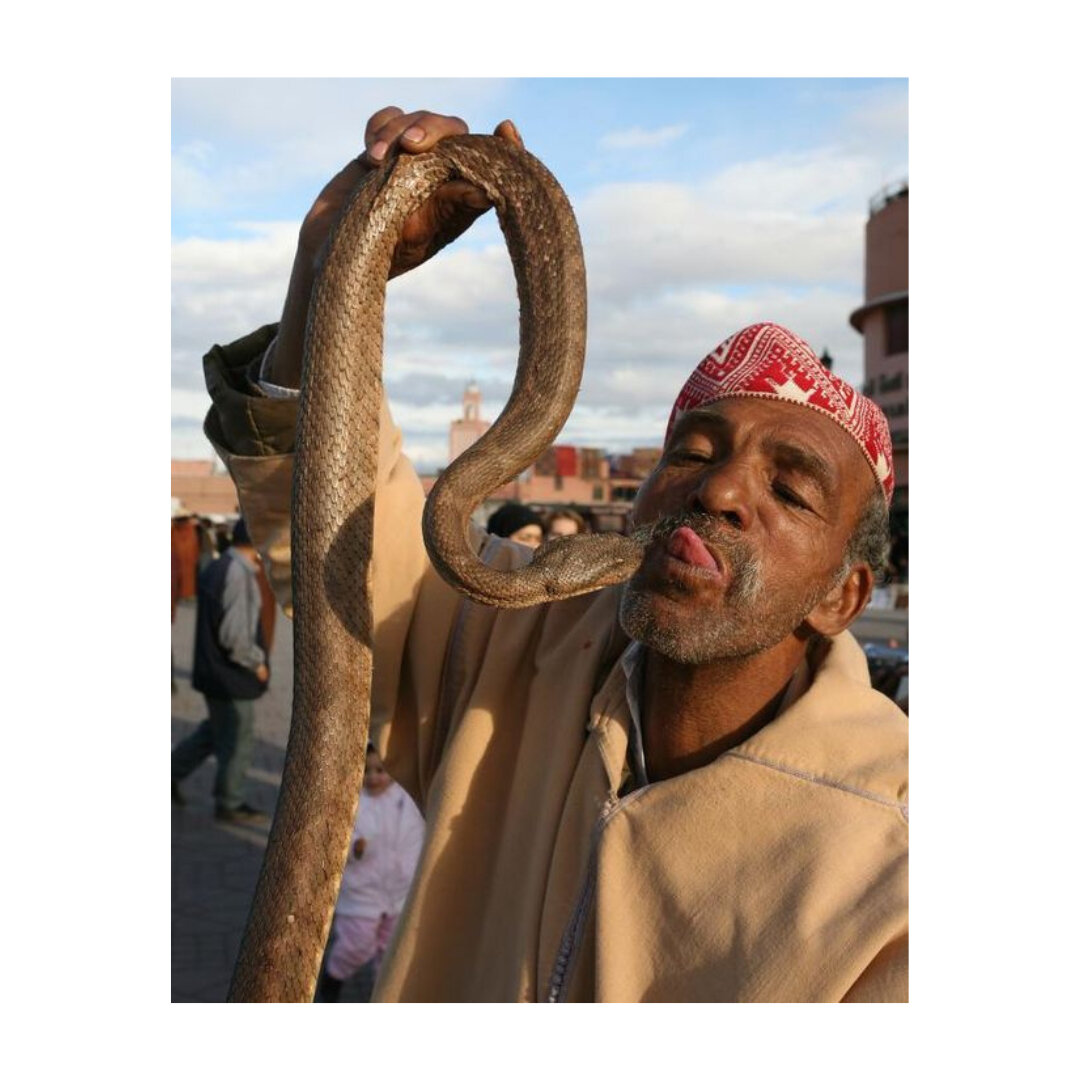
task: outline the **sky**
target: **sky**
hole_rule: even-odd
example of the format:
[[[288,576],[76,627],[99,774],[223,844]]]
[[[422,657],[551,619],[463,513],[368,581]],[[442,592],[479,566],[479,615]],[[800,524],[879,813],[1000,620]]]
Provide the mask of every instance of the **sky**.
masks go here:
[[[871,195],[908,174],[908,80],[904,79],[250,79],[172,79],[171,244],[172,276],[172,455],[181,459],[213,456],[201,429],[208,402],[200,359],[211,345],[233,340],[280,315],[300,221],[324,182],[361,149],[366,118],[386,104],[463,116],[472,131],[489,132],[505,117],[514,120],[527,146],[558,178],[574,207],[585,253],[589,319],[585,373],[576,406],[557,441],[621,451],[659,443],[671,403],[692,367],[727,335],[754,321],[780,321],[834,358],[836,373],[858,384],[862,379],[862,340],[847,319],[862,302],[864,229]],[[472,378],[482,387],[485,419],[494,419],[509,393],[517,360],[517,301],[509,258],[493,211],[429,263],[389,284],[384,382],[407,452],[422,472],[446,465],[449,421],[461,415],[462,392]]]

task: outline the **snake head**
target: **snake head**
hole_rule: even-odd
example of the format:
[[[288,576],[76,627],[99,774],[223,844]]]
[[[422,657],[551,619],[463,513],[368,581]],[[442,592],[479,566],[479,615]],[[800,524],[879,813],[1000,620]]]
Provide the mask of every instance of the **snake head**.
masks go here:
[[[584,594],[625,581],[637,570],[644,556],[644,547],[639,541],[613,532],[565,537],[549,540],[538,548],[529,567],[542,578],[546,600],[556,600]]]

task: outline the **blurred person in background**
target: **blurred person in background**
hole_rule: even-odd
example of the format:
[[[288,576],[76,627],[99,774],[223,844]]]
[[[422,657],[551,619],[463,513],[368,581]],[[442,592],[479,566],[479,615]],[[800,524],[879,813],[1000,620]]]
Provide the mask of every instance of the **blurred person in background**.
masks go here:
[[[568,507],[555,510],[546,516],[544,528],[545,539],[550,539],[562,536],[585,534],[591,532],[590,528],[581,515],[573,509]]]
[[[511,501],[504,504],[489,517],[487,524],[487,530],[490,534],[507,538],[532,548],[539,547],[544,538],[542,517],[533,510],[519,503]]]
[[[177,541],[177,532],[174,524],[171,530],[171,622],[175,624],[182,583],[181,559]],[[171,656],[171,694],[176,694],[178,689],[175,677],[175,656],[174,651]]]
[[[374,746],[369,743],[362,789],[351,842],[341,882],[330,939],[316,997],[321,1001],[338,1001],[343,984],[357,975],[371,963],[373,978],[376,974],[402,909],[418,861],[424,835],[424,821],[411,797],[391,778]]]
[[[234,529],[232,546],[219,558],[210,562],[198,577],[195,653],[192,686],[204,695],[210,716],[172,750],[172,802],[177,805],[185,804],[178,785],[212,754],[218,762],[214,788],[215,818],[226,823],[261,824],[268,818],[245,800],[246,777],[254,749],[254,701],[266,692],[270,679],[268,642],[265,627],[263,592],[259,584],[260,560],[241,517]]]
[[[216,539],[214,523],[208,518],[202,517],[197,520],[197,532],[199,545],[198,562],[198,573],[202,572],[210,562],[219,557],[219,546]]]
[[[172,546],[176,555],[177,571],[177,580],[176,584],[178,600],[193,599],[196,594],[200,544],[197,518],[177,500],[172,509]]]

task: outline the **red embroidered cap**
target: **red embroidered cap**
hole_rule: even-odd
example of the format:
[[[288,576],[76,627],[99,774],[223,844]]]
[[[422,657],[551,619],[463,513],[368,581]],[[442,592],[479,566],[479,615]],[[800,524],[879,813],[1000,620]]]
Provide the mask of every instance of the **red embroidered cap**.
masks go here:
[[[875,403],[826,369],[807,342],[775,323],[757,323],[732,335],[701,361],[679,393],[672,410],[665,435],[665,444],[678,418],[687,411],[730,397],[755,397],[770,398],[808,407],[831,418],[855,439],[874,472],[889,504],[895,485],[891,439],[886,417]]]

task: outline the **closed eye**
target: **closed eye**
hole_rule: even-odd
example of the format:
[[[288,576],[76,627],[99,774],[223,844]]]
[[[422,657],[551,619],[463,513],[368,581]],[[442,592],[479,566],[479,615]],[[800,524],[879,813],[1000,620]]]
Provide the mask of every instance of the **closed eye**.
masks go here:
[[[704,453],[699,451],[683,450],[676,450],[670,456],[670,460],[676,463],[708,463],[711,459],[710,455]]]
[[[786,503],[800,508],[809,509],[805,501],[791,489],[783,484],[775,483],[773,487],[774,494],[782,501]]]

